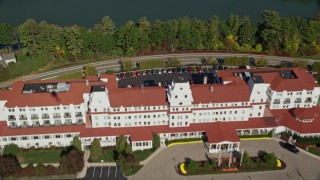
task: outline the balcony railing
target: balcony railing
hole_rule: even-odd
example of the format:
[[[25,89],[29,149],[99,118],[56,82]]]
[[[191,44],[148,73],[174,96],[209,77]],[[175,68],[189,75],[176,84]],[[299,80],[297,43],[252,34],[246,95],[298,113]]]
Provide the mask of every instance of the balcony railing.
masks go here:
[[[9,116],[8,119],[10,121],[15,121],[16,119],[14,116],[12,117]]]
[[[37,116],[33,116],[32,115],[31,120],[38,120],[40,118]]]
[[[290,104],[290,101],[284,101],[284,104]]]
[[[53,116],[54,119],[60,119],[62,117],[60,116]]]
[[[77,114],[74,116],[79,117],[83,117],[83,115],[81,114]]]
[[[49,116],[42,116],[42,119],[49,119],[51,117]]]
[[[64,118],[71,118],[71,114],[67,114],[69,115],[64,115]]]
[[[313,101],[311,100],[305,100],[305,103],[311,103]]]
[[[295,100],[294,103],[301,103],[303,101],[299,100]]]
[[[27,117],[19,117],[19,120],[27,120]]]
[[[280,104],[280,101],[274,101],[273,104]]]

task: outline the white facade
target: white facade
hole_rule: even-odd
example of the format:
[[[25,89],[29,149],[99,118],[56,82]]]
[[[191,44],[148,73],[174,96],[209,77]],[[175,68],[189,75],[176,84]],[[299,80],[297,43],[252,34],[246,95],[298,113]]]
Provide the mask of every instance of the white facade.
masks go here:
[[[101,85],[92,86],[93,91],[82,94],[83,102],[79,104],[73,104],[53,106],[27,107],[17,107],[10,108],[6,107],[7,100],[0,100],[0,119],[4,120],[9,128],[26,128],[37,127],[44,128],[43,126],[62,126],[81,124],[85,124],[88,132],[92,128],[117,128],[132,127],[167,126],[171,128],[189,127],[195,124],[218,122],[242,122],[247,121],[251,118],[255,118],[264,117],[266,108],[273,109],[288,109],[298,107],[305,108],[315,106],[319,97],[320,91],[320,87],[315,86],[313,90],[289,91],[278,92],[272,89],[269,83],[255,81],[251,78],[246,82],[249,87],[250,95],[246,101],[242,100],[234,99],[234,102],[215,102],[214,99],[210,102],[200,103],[196,103],[189,83],[186,79],[176,78],[168,88],[166,92],[168,104],[164,105],[133,106],[129,107],[125,105],[118,107],[112,107],[107,86]],[[22,147],[45,147],[53,145],[58,146],[66,146],[70,144],[74,136],[80,136],[83,147],[89,146],[95,137],[99,139],[102,146],[112,146],[116,144],[116,139],[120,134],[115,134],[103,136],[87,136],[83,137],[80,132],[48,133],[27,135],[20,135],[0,136],[0,148],[9,143],[15,143]],[[198,138],[202,137],[204,131],[194,131],[190,131],[166,133],[167,132],[160,132],[161,145],[164,145],[165,139]],[[139,150],[147,149],[152,147],[152,140],[131,140],[132,150]],[[216,145],[210,144],[208,145],[210,152],[216,152],[221,150],[222,145],[227,146],[227,150],[240,148],[236,142],[222,142]],[[285,130],[285,127],[279,126],[275,131]],[[211,87],[207,90],[214,94],[215,93]],[[130,133],[123,134],[130,139]],[[104,83],[110,83],[105,78]],[[232,84],[232,81],[229,82],[224,85]],[[247,130],[240,129],[241,133]],[[250,135],[253,129],[249,129]]]

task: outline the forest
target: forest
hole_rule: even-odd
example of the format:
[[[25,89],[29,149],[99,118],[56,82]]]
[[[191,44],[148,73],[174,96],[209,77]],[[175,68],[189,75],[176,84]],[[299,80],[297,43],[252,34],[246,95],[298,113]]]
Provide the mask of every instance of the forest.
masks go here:
[[[85,28],[77,25],[62,27],[55,24],[50,24],[45,21],[37,22],[33,19],[29,19],[19,26],[15,27],[5,23],[0,24],[0,42],[3,46],[3,52],[12,52],[14,47],[18,62],[10,65],[6,68],[0,67],[0,82],[23,75],[29,74],[56,62],[76,62],[87,59],[91,62],[101,59],[109,59],[113,57],[127,57],[145,54],[152,54],[185,51],[211,51],[234,52],[245,52],[299,57],[318,55],[320,51],[320,18],[309,19],[301,17],[296,17],[284,18],[274,11],[265,10],[261,15],[261,21],[257,22],[253,22],[248,16],[240,17],[232,13],[227,19],[221,19],[215,16],[208,20],[192,19],[184,17],[167,21],[156,20],[151,22],[145,17],[138,20],[138,22],[129,21],[124,25],[117,27],[111,18],[107,16],[103,17],[100,24],[96,24],[90,28]]]

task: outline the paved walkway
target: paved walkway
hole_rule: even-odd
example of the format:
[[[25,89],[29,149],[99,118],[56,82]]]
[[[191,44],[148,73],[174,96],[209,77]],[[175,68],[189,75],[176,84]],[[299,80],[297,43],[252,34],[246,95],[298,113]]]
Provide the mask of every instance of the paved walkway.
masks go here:
[[[140,162],[140,165],[146,165],[147,164],[152,160],[160,153],[165,149],[168,148],[166,146],[162,146],[159,148],[154,152],[146,159]]]

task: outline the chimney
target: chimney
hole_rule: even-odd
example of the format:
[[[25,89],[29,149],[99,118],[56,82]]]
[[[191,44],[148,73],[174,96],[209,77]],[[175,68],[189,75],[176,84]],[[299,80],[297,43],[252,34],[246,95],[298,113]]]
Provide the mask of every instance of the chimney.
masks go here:
[[[86,80],[86,86],[89,86],[89,80]]]
[[[203,80],[203,84],[207,84],[207,83],[208,78],[206,74],[203,78],[205,78]]]
[[[213,86],[210,86],[210,91],[212,94],[213,90]]]

